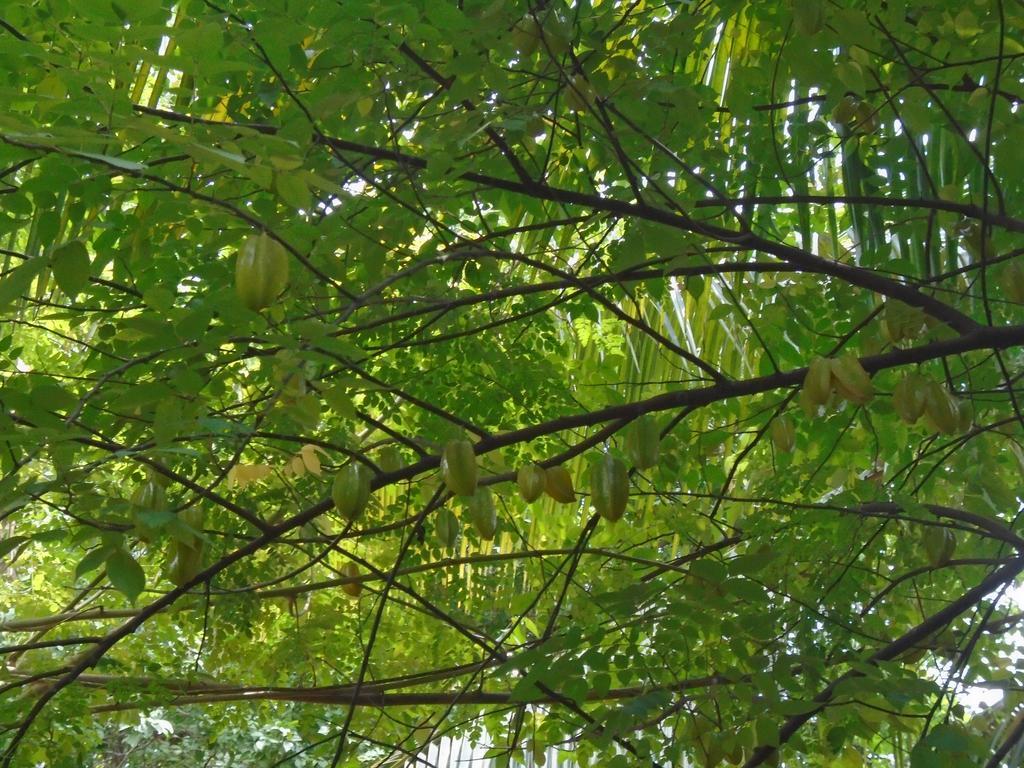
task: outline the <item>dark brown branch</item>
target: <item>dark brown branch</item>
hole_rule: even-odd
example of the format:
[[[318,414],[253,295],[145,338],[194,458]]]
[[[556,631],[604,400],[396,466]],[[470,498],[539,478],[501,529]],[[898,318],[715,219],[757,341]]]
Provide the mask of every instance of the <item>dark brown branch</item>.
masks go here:
[[[1013,726],[1003,741],[993,753],[985,764],[985,768],[998,768],[1011,750],[1024,736],[1024,711],[1015,716]]]
[[[531,178],[526,169],[501,135],[491,125],[485,125],[483,131],[508,162],[519,179],[524,182],[530,182]],[[402,42],[397,49],[440,86],[442,90],[448,91],[455,81],[454,77],[446,78],[431,65],[410,48],[407,42]],[[475,111],[476,107],[470,100],[464,99],[460,103],[468,111]]]
[[[739,232],[697,221],[685,215],[634,203],[547,185],[500,178],[475,172],[464,172],[458,178],[486,187],[567,205],[577,205],[623,217],[642,219],[744,248],[770,254],[797,267],[829,275],[849,283],[918,307],[962,334],[980,327],[974,320],[944,303],[913,288],[864,268],[823,259],[799,248],[770,240],[751,232]],[[366,145],[318,133],[314,137],[315,141],[338,152],[349,152],[379,160],[393,162],[407,169],[424,170],[427,164],[425,159],[403,152]],[[192,123],[198,119],[169,111],[135,107],[138,111],[172,121]],[[273,126],[220,123],[221,127],[231,127],[234,131],[247,129],[272,134],[278,130]]]
[[[891,660],[914,647],[931,635],[946,626],[954,619],[971,608],[995,590],[1013,580],[1024,568],[1024,560],[1017,559],[1011,563],[991,573],[976,586],[947,606],[871,655],[865,661],[869,666]],[[831,700],[840,684],[847,680],[866,676],[863,671],[853,669],[830,682],[813,700],[815,707],[806,713],[794,716],[785,721],[779,730],[779,744],[785,744],[802,725],[824,709]],[[741,768],[754,768],[761,765],[777,751],[777,747],[761,745],[757,748]]]
[[[512,692],[467,691],[462,693],[440,692],[389,693],[366,686],[356,696],[351,686],[319,688],[267,688],[215,685],[204,686],[183,681],[152,681],[148,685],[164,687],[170,691],[183,690],[189,694],[169,700],[162,699],[148,703],[121,703],[95,706],[92,711],[99,713],[142,709],[159,706],[181,706],[191,704],[207,704],[231,701],[286,701],[325,705],[343,705],[359,707],[387,707],[429,705],[444,706],[457,705],[506,704],[512,701]],[[675,692],[708,688],[731,684],[732,680],[719,676],[684,680],[661,686],[636,686],[609,690],[604,693],[589,691],[587,701],[609,701],[635,698],[657,691]],[[529,703],[553,704],[562,702],[562,697],[548,694],[531,698]],[[136,681],[111,677],[107,682],[112,685],[132,684]]]
[[[1024,232],[1024,220],[1007,215],[991,212],[973,204],[962,204],[938,199],[918,198],[891,198],[882,196],[860,195],[808,195],[753,196],[699,200],[694,205],[699,208],[706,208],[757,205],[796,205],[800,204],[821,205],[871,205],[881,207],[904,208],[916,208],[957,213],[964,217],[978,220],[1014,232]]]

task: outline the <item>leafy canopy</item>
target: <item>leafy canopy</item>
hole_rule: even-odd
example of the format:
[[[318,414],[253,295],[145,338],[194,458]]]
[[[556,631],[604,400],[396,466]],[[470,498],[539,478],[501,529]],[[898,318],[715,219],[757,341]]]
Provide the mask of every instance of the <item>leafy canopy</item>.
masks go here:
[[[1020,498],[1024,328],[1022,7],[1002,0],[712,2],[449,0],[36,0],[0,10],[0,546],[3,649],[0,745],[3,766],[393,766],[471,746],[494,765],[993,766],[1021,762],[1021,666],[1013,596],[1024,562]]]

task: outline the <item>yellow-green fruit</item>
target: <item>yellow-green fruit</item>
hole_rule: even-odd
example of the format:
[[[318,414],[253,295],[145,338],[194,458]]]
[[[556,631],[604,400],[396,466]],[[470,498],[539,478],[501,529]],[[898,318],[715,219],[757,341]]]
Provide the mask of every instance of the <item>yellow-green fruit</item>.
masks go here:
[[[203,542],[199,535],[203,531],[205,515],[203,510],[196,506],[181,510],[178,514],[178,520],[191,530],[172,529],[172,534],[178,542],[194,548],[202,548]]]
[[[237,294],[245,306],[252,310],[257,311],[272,304],[288,284],[288,256],[283,246],[265,233],[249,237],[238,254],[236,262],[235,284]]]
[[[460,439],[450,441],[445,445],[441,460],[441,466],[444,483],[451,493],[462,496],[472,496],[476,490],[478,479],[478,470],[473,445],[467,440]]]
[[[817,357],[810,362],[803,384],[803,392],[808,403],[816,407],[825,404],[830,397],[832,386],[832,371],[829,359]]]
[[[936,526],[930,526],[925,529],[922,539],[925,551],[930,565],[937,568],[942,566],[949,562],[955,552],[956,540],[952,531],[948,528]]]
[[[833,380],[837,393],[855,404],[864,405],[873,397],[874,391],[872,381],[856,356],[850,353],[846,353],[830,361]]]
[[[458,536],[460,526],[456,517],[450,510],[445,507],[440,509],[437,513],[435,523],[435,532],[439,541],[444,548],[453,548]]]
[[[150,541],[158,534],[158,530],[147,523],[142,518],[142,514],[146,512],[166,510],[167,506],[165,489],[154,480],[148,480],[136,488],[132,495],[130,502],[132,509],[132,517],[135,532],[139,539],[146,542]]]
[[[1007,266],[1003,271],[1000,283],[1005,296],[1010,301],[1017,303],[1024,303],[1024,264],[1018,259]]]
[[[395,446],[386,446],[380,450],[377,463],[381,470],[386,473],[396,472],[402,469],[404,464],[401,454]]]
[[[860,101],[855,108],[854,121],[854,126],[857,132],[866,135],[876,133],[881,124],[878,113],[868,102]]]
[[[179,587],[192,580],[202,569],[204,547],[202,542],[198,541],[194,546],[178,541],[172,541],[171,546],[172,559],[169,568],[169,577],[174,584]]]
[[[924,413],[927,387],[929,383],[920,374],[910,373],[901,379],[893,389],[893,403],[894,409],[905,424],[914,424]]]
[[[540,45],[542,31],[534,18],[528,16],[521,20],[512,28],[510,37],[514,48],[525,56],[528,56],[537,50]]]
[[[785,453],[791,452],[795,445],[795,427],[791,418],[784,414],[781,414],[774,419],[770,426],[770,436],[776,450]]]
[[[364,511],[368,503],[371,491],[371,480],[369,470],[359,462],[351,462],[340,469],[333,480],[331,494],[334,504],[340,515],[348,520],[353,521],[359,518]]]
[[[362,583],[357,581],[350,581],[341,585],[344,592],[351,597],[358,598],[362,591]],[[350,562],[346,564],[343,572],[346,578],[355,578],[360,575],[359,570],[355,563]]]
[[[925,410],[924,414],[927,422],[932,429],[943,434],[950,435],[957,433],[960,424],[958,404],[945,386],[937,382],[930,381],[926,383],[925,394]]]
[[[628,429],[626,439],[626,452],[633,466],[639,470],[645,470],[657,465],[659,458],[661,436],[658,424],[650,415],[644,414],[636,419]]]
[[[591,471],[591,502],[600,516],[612,522],[616,522],[623,516],[628,502],[629,490],[628,472],[625,461],[606,453]]]
[[[891,299],[886,301],[882,317],[882,325],[888,339],[893,343],[916,338],[921,332],[924,326],[925,318],[923,310],[898,300]]]
[[[154,480],[149,480],[139,485],[133,493],[130,501],[132,505],[147,510],[162,510],[166,508],[166,497],[164,488]]]
[[[958,228],[964,247],[975,260],[982,261],[994,257],[994,247],[991,237],[984,236],[982,228],[977,221],[962,221]]]
[[[564,89],[564,96],[566,105],[573,111],[582,112],[587,110],[592,102],[596,99],[596,95],[590,83],[584,78],[580,76],[573,76]]]
[[[734,765],[741,765],[744,761],[744,749],[742,744],[737,744],[733,743],[730,750],[727,755],[726,758],[728,762]]]
[[[531,463],[520,468],[517,473],[517,486],[522,497],[527,503],[531,503],[539,498],[544,493],[546,482],[546,473],[543,467],[536,464]]]
[[[568,471],[563,466],[559,465],[546,469],[545,474],[545,491],[547,495],[556,501],[563,503],[571,503],[575,501],[575,494],[571,477]]]
[[[957,409],[958,421],[958,432],[962,433],[970,430],[974,420],[974,407],[970,400],[959,400]]]
[[[544,743],[534,739],[532,743],[532,752],[534,764],[538,768],[543,768],[546,764],[546,751]]]
[[[573,29],[571,21],[552,11],[543,20],[542,28],[543,32],[543,43],[552,56],[560,56],[568,52],[572,48]]]
[[[837,104],[834,108],[831,114],[831,121],[837,125],[846,125],[852,122],[857,112],[859,100],[855,97],[846,94]]]
[[[283,381],[282,393],[284,397],[292,399],[302,397],[307,394],[307,383],[305,377],[300,373],[292,373]]]
[[[809,418],[815,418],[818,414],[820,404],[812,400],[806,387],[802,387],[799,394],[798,399],[799,404],[805,415]]]
[[[493,540],[497,527],[497,519],[495,506],[489,487],[478,487],[473,496],[468,499],[467,503],[470,519],[483,540]]]

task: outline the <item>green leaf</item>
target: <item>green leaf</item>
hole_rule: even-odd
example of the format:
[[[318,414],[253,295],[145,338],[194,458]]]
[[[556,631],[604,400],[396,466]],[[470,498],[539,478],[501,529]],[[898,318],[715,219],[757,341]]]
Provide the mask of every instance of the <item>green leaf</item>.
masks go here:
[[[514,703],[525,703],[539,699],[544,698],[545,694],[537,687],[537,678],[531,673],[519,680],[510,692],[509,702]]]
[[[750,576],[755,574],[761,571],[777,558],[777,554],[769,548],[766,548],[761,550],[740,555],[732,559],[728,564],[729,570],[734,573]]]
[[[769,717],[761,717],[756,720],[754,726],[754,734],[755,740],[758,746],[766,746],[777,747],[779,744],[779,726],[777,721]]]
[[[275,175],[275,189],[284,201],[296,209],[309,211],[312,206],[312,194],[303,176],[298,172],[280,172]]]
[[[560,693],[575,701],[578,705],[582,705],[586,700],[590,687],[585,679],[578,677],[567,679],[560,687]]]
[[[4,557],[15,549],[24,542],[29,541],[31,537],[25,536],[11,536],[0,541],[0,558]]]
[[[208,568],[211,589],[140,620],[139,632],[98,659],[112,704],[159,702],[189,654],[201,648],[203,674],[227,687],[345,685],[357,677],[383,599],[367,681],[406,680],[383,718],[360,706],[351,725],[385,748],[350,740],[337,762],[351,768],[391,749],[445,763],[447,736],[516,767],[540,744],[581,765],[740,765],[788,719],[815,715],[786,738],[778,761],[803,766],[983,765],[1024,704],[1018,691],[978,714],[968,692],[1022,677],[1013,631],[974,632],[1015,612],[983,615],[1015,575],[1011,548],[982,528],[928,512],[937,504],[1015,524],[1024,458],[1017,413],[1024,398],[1024,129],[1018,96],[1024,15],[1019,4],[879,2],[614,2],[201,0],[7,0],[0,15],[0,196],[0,551],[0,611],[4,627],[53,626],[53,641],[108,631],[62,612],[140,604]],[[324,703],[300,695],[282,707],[237,699],[226,710],[165,706],[140,759],[148,765],[229,765],[256,751],[263,760],[329,761],[337,745],[318,741]],[[86,688],[47,701],[11,764],[114,764],[127,733],[116,718],[91,717]],[[589,471],[604,456],[629,456],[630,422],[645,414],[659,426],[659,462],[633,462],[626,513],[616,524],[593,514]],[[465,435],[501,522],[493,542],[482,541],[442,484],[441,446]],[[897,385],[913,372],[969,402],[949,435],[893,402]],[[849,354],[867,361],[876,395],[860,405],[830,367],[814,403],[801,390],[808,361]],[[363,460],[379,466],[363,516],[350,524],[328,494],[339,468]],[[527,465],[563,466],[577,486],[573,503],[524,499],[513,479]],[[922,572],[921,529],[956,522],[957,564]],[[945,626],[891,663],[868,663],[887,643],[941,617]],[[246,241],[262,231],[289,245],[288,284]],[[248,274],[274,301],[256,313],[237,299],[238,255],[253,258]],[[63,666],[73,650],[44,647],[23,654],[25,672]],[[785,454],[761,429],[783,413],[797,438]],[[18,722],[37,695],[0,703],[0,722]],[[100,576],[107,588],[67,609],[77,587]],[[954,687],[942,688],[954,647],[963,655]],[[896,322],[894,298],[914,307],[910,324]],[[548,701],[556,690],[588,716]],[[360,591],[338,578],[365,574]]]
[[[6,309],[8,305],[21,296],[27,293],[33,281],[47,265],[44,259],[28,259],[16,267],[0,277],[0,310]]]
[[[124,158],[101,154],[86,152],[79,152],[78,154],[82,157],[88,158],[99,161],[104,164],[109,165],[124,170],[134,172],[141,172],[148,167],[144,164],[124,159]]]
[[[970,748],[970,737],[962,726],[951,724],[938,724],[929,734],[925,743],[932,748],[942,752],[951,753],[967,753]]]
[[[146,580],[143,569],[127,550],[120,548],[114,550],[106,560],[106,573],[112,585],[121,592],[133,603],[145,587]]]
[[[144,524],[151,528],[158,529],[170,526],[178,519],[177,515],[170,511],[164,510],[144,510],[136,512],[137,518]]]
[[[96,569],[105,563],[111,555],[114,550],[105,546],[101,546],[92,550],[83,557],[76,567],[75,572],[75,580]]]
[[[772,702],[771,709],[781,715],[790,716],[801,715],[816,711],[821,705],[815,702],[796,699],[789,699]]]
[[[170,397],[158,402],[155,411],[153,423],[154,440],[159,444],[165,444],[171,442],[181,431],[184,426],[183,421],[183,414],[181,404],[176,398]]]
[[[90,262],[88,252],[85,245],[80,241],[72,241],[63,244],[54,249],[51,254],[51,260],[54,277],[59,288],[72,299],[88,284],[90,272]]]

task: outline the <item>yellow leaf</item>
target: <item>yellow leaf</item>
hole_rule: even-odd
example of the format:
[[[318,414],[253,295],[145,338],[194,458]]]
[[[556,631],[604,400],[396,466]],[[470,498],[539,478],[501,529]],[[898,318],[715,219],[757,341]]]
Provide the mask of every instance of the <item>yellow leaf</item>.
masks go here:
[[[321,476],[321,465],[320,460],[316,453],[318,448],[311,444],[304,444],[301,449],[299,455],[306,470],[317,476]]]
[[[250,483],[264,478],[272,473],[272,468],[265,464],[250,465],[242,464],[234,465],[228,472],[227,477],[227,482],[229,486],[235,486],[241,489]]]
[[[220,99],[213,111],[204,116],[204,119],[215,122],[225,122],[229,120],[228,109],[228,103],[232,94],[227,94]]]

